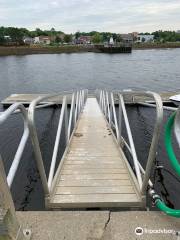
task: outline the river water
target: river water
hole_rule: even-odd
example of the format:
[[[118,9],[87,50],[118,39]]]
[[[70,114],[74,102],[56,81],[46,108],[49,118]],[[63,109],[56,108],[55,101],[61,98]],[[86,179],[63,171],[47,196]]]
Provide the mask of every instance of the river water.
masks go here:
[[[164,91],[175,91],[180,90],[180,49],[162,49],[157,50],[137,50],[132,52],[132,54],[103,54],[93,53],[32,55],[0,57],[0,101],[12,93],[49,93],[82,88],[94,89],[98,88],[115,89],[125,89],[152,90],[157,92]],[[29,140],[12,187],[12,192],[17,210],[40,210],[44,209],[44,203],[42,187],[37,170],[31,145]],[[153,124],[155,113],[153,109],[138,107],[132,108],[128,108],[128,112],[139,160],[145,166],[148,150],[152,136]],[[38,110],[36,117],[39,138],[46,170],[48,172],[55,137],[56,129],[58,123],[59,109],[53,108]],[[4,162],[6,173],[9,168],[21,136],[23,127],[21,118],[16,114],[0,127],[0,151]],[[164,171],[155,172],[154,177],[155,186],[158,192],[171,207],[180,207],[180,193],[179,182],[171,175]],[[163,136],[163,131],[158,149],[157,164],[165,166],[170,172],[174,173],[169,163],[164,147]],[[64,143],[62,142],[58,156],[60,160]],[[165,112],[164,122],[171,113]]]

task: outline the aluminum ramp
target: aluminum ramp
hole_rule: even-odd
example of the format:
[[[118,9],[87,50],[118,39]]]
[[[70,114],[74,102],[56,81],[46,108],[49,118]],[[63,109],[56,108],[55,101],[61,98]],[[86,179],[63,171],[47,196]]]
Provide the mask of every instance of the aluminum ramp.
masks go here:
[[[87,100],[83,111],[80,116],[77,126],[68,145],[63,158],[58,169],[53,183],[54,187],[49,197],[46,202],[48,208],[56,209],[59,208],[109,208],[140,208],[145,206],[139,192],[137,181],[128,163],[111,130],[108,126],[108,124],[100,108],[96,98],[87,98]]]

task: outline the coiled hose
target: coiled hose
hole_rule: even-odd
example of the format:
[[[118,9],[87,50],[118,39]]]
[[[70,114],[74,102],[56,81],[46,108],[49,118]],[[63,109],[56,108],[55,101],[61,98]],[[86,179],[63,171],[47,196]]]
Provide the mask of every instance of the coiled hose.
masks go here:
[[[168,156],[172,166],[179,176],[180,176],[180,165],[177,159],[173,149],[172,142],[172,131],[176,114],[177,113],[173,113],[169,119],[165,127],[165,145]],[[170,209],[172,208],[167,207],[165,203],[162,201],[158,195],[154,195],[155,204],[157,208],[164,212],[168,215],[175,217],[180,218],[180,210]]]

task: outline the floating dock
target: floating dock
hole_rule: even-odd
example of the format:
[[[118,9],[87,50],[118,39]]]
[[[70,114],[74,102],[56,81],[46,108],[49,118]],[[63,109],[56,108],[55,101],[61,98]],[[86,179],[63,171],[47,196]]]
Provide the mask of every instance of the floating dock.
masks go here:
[[[8,107],[14,103],[19,102],[20,102],[25,105],[29,105],[33,100],[39,97],[44,97],[49,95],[47,94],[13,94],[9,96],[1,101],[1,103],[4,107]],[[134,96],[133,98],[126,95],[124,99],[125,103],[130,103],[149,102],[153,102],[151,98],[144,96]],[[58,104],[62,104],[63,96],[62,94],[55,97],[50,98],[40,103],[43,104],[47,104],[51,103]],[[174,95],[180,94],[180,92],[163,92],[159,93],[161,97],[163,102],[169,103],[170,102],[169,98]],[[71,98],[72,94],[66,94],[67,96],[67,104],[71,104]],[[119,98],[115,97],[115,104],[118,104],[118,99]]]

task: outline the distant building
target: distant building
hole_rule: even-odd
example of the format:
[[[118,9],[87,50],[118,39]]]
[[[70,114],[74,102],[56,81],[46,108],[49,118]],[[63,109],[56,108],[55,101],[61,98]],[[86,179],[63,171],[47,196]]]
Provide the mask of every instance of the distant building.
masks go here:
[[[11,40],[11,37],[9,35],[5,35],[4,38],[6,40]]]
[[[59,34],[56,36],[58,37],[62,40],[60,41],[64,41],[65,34],[63,33]]]
[[[138,35],[137,38],[136,42],[138,43],[149,42],[153,42],[154,40],[154,35]]]
[[[133,32],[128,34],[132,34],[131,35],[133,38],[133,42],[136,42],[139,34],[138,32]]]
[[[175,31],[178,33],[180,33],[180,30]]]
[[[37,44],[47,44],[47,45],[51,43],[51,37],[49,36],[39,36],[34,38],[34,43]]]
[[[132,34],[120,34],[120,36],[122,40],[122,42],[127,43],[131,43],[132,44],[133,42],[133,38]]]
[[[137,32],[131,32],[133,33],[128,33],[131,34],[134,38],[138,38],[136,37],[140,34]]]
[[[76,44],[91,44],[91,36],[80,36],[76,41],[75,39]]]
[[[110,45],[114,45],[114,42],[113,37],[111,37],[109,43]]]
[[[23,40],[24,43],[27,44],[33,44],[34,42],[34,38],[28,37],[24,37]]]

